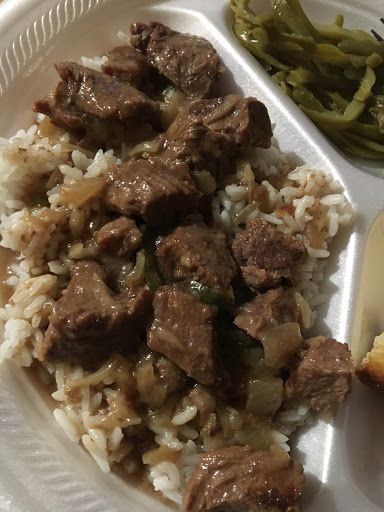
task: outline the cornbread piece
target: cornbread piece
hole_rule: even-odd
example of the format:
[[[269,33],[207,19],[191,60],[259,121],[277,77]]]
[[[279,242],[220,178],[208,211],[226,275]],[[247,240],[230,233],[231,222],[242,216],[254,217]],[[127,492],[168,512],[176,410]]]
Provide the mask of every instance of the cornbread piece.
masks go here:
[[[384,333],[374,338],[374,343],[372,349],[366,355],[356,371],[356,374],[361,381],[380,391],[384,391]]]

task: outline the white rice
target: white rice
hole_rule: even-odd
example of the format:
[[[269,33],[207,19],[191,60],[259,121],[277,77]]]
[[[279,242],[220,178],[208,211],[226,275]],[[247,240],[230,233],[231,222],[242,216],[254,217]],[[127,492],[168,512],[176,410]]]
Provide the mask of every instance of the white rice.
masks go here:
[[[173,416],[173,417],[171,421],[173,425],[177,425],[178,426],[183,425],[187,423],[193,419],[196,416],[197,412],[197,407],[195,406],[190,406],[185,408],[182,412],[180,412]]]
[[[98,200],[92,202],[80,211],[72,208],[70,212],[62,203],[59,184],[46,191],[49,204],[43,211],[31,211],[24,200],[30,187],[42,176],[49,177],[53,171],[60,171],[65,184],[80,183],[89,178],[104,175],[110,166],[121,161],[110,151],[97,151],[93,157],[83,150],[69,145],[69,135],[61,132],[54,144],[38,135],[38,125],[27,130],[21,130],[8,141],[1,139],[0,158],[0,246],[20,252],[20,258],[12,264],[7,284],[14,289],[10,300],[0,311],[0,328],[4,341],[0,346],[0,361],[12,359],[22,366],[30,366],[35,359],[56,296],[59,276],[68,276],[73,260],[93,256],[94,248],[78,242],[70,244],[66,251],[60,248],[64,231],[72,229],[80,222],[86,222],[92,211],[98,211]],[[52,395],[57,404],[52,416],[72,441],[81,443],[104,472],[108,472],[112,464],[123,461],[127,473],[137,470],[137,461],[130,455],[134,444],[123,433],[144,423],[154,433],[156,445],[177,455],[177,461],[163,461],[149,466],[148,477],[154,488],[179,505],[184,485],[199,460],[199,449],[194,441],[199,435],[197,424],[198,410],[194,404],[184,405],[166,417],[142,418],[120,392],[112,388],[115,377],[108,375],[96,384],[79,386],[77,400],[68,399],[66,384],[89,376],[81,368],[63,364],[46,364],[42,379],[55,378],[56,388]],[[254,151],[251,158],[257,174],[263,174],[269,207],[265,212],[260,201],[250,198],[250,187],[243,179],[244,166],[240,166],[232,183],[226,184],[213,201],[213,220],[230,235],[236,233],[247,219],[260,217],[285,232],[295,234],[302,238],[307,248],[308,256],[301,270],[298,289],[313,310],[328,297],[319,292],[319,284],[323,279],[330,241],[337,233],[340,226],[349,224],[353,218],[353,211],[336,180],[321,171],[315,171],[306,165],[291,169],[291,164],[274,143],[270,149]],[[311,419],[308,409],[303,406],[296,411],[282,411],[277,418],[278,427],[271,430],[271,442],[289,451],[288,436],[298,427]],[[323,247],[312,247],[305,235],[306,226],[315,218],[325,219]],[[91,59],[83,58],[83,64],[98,70],[105,61],[106,56]],[[238,410],[227,407],[226,412],[232,425],[242,426]],[[105,418],[124,405],[124,415],[113,425],[109,425]],[[280,189],[273,184],[278,176],[287,177]]]

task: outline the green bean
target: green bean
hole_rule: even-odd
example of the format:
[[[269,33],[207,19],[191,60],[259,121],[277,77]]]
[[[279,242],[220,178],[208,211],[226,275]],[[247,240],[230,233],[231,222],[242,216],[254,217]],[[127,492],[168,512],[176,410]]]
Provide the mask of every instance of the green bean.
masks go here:
[[[366,148],[359,143],[349,141],[347,137],[348,133],[346,132],[339,132],[325,125],[323,126],[320,125],[320,127],[325,134],[329,137],[331,141],[343,151],[359,157],[370,159],[382,159],[383,157],[382,153]]]
[[[293,98],[297,104],[308,109],[313,110],[319,112],[325,112],[326,110],[322,104],[315,96],[310,90],[302,86],[299,86],[294,89],[293,94]]]
[[[313,37],[314,40],[319,40],[319,36],[315,28],[306,16],[298,0],[271,0],[272,8],[275,16],[280,22],[288,27],[292,32],[300,35]]]
[[[154,294],[158,288],[164,284],[164,281],[160,272],[155,254],[156,249],[154,240],[155,238],[155,234],[147,225],[143,225],[141,229],[143,236],[143,247],[142,252],[144,256],[144,261],[143,270],[145,278],[145,281],[149,289]]]
[[[335,66],[343,68],[346,66],[351,64],[351,60],[352,56],[347,54],[343,52],[338,48],[332,45],[328,44],[317,44],[314,54],[314,58],[326,63],[331,64]],[[355,57],[361,59],[360,63],[357,67],[364,65],[366,61],[364,57]]]
[[[339,14],[337,14],[334,21],[334,25],[338,27],[343,27],[344,23],[344,19],[343,15]]]
[[[289,71],[289,66],[285,65],[267,53],[261,48],[257,47],[257,41],[250,38],[249,33],[246,32],[240,24],[234,24],[234,33],[242,43],[254,56],[259,58],[263,61],[278,69],[282,70]]]
[[[367,67],[366,72],[358,90],[356,92],[353,99],[363,102],[367,100],[370,95],[376,80],[376,76],[374,71],[371,67]]]
[[[266,22],[265,16],[259,19],[259,16],[256,16],[254,12],[249,8],[249,0],[237,0],[231,4],[231,7],[237,17],[244,21],[246,21],[257,26],[262,25]],[[271,15],[269,15],[269,19],[271,19]]]
[[[384,132],[379,126],[355,121],[350,127],[349,131],[367,139],[375,141],[379,143],[383,141]]]
[[[230,343],[235,344],[244,349],[252,349],[258,346],[254,339],[252,338],[243,331],[236,329],[230,329],[232,330],[227,330],[225,334],[227,339]],[[260,358],[263,357],[264,352],[260,349]]]
[[[365,106],[365,103],[355,100],[353,100],[348,106],[343,115],[340,114],[333,111],[325,110],[327,111],[319,112],[308,108],[304,106],[300,106],[304,113],[313,121],[323,125],[329,125],[336,129],[344,130],[350,126],[352,122],[358,118]]]
[[[365,138],[360,136],[353,133],[346,133],[345,136],[346,138],[354,143],[357,143],[373,151],[379,152],[384,154],[384,144],[381,144],[374,141],[368,140]]]
[[[341,110],[344,112],[347,107],[349,103],[348,101],[337,92],[333,91],[324,91],[324,92],[332,101],[335,106],[336,107],[332,110]]]
[[[197,297],[201,302],[205,304],[212,305],[220,307],[227,307],[233,300],[232,296],[228,293],[213,289],[198,282],[191,280],[187,286],[187,291],[191,294]]]
[[[383,57],[378,54],[379,53],[373,52],[372,54],[367,57],[366,62],[367,65],[374,69],[380,66],[383,62]]]
[[[244,47],[257,58],[283,91],[294,100],[304,113],[343,151],[365,158],[384,158],[384,42],[378,41],[365,31],[344,28],[344,19],[342,15],[337,15],[333,22],[328,25],[315,24],[310,21],[301,7],[299,0],[271,0],[272,13],[256,13],[249,7],[249,0],[231,0],[231,7],[235,16],[234,33]]]

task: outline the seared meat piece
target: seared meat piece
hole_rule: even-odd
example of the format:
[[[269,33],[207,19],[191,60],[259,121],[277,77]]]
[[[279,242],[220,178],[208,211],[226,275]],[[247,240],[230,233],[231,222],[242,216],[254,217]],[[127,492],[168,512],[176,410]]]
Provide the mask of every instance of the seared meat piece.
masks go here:
[[[292,294],[289,290],[280,287],[258,295],[249,303],[244,304],[240,307],[234,320],[235,325],[245,331],[255,339],[259,339],[258,335],[260,331],[266,328],[273,327],[288,322],[298,322],[299,318],[299,311]]]
[[[199,465],[188,482],[184,496],[184,512],[253,511],[294,512],[303,492],[304,482],[303,468],[301,464],[288,456],[283,450],[267,451],[258,451],[249,446],[234,446],[209,452],[201,456]]]
[[[125,141],[128,136],[129,129],[136,129],[145,122],[150,124],[155,128],[160,128],[160,109],[157,103],[149,98],[141,92],[115,78],[72,62],[62,62],[56,64],[56,68],[63,81],[59,83],[53,95],[44,100],[36,102],[34,110],[49,116],[53,122],[67,130],[84,144],[89,146],[94,145],[105,146],[106,143],[115,146]]]
[[[207,100],[199,100],[192,103],[182,111],[166,132],[160,139],[160,156],[164,162],[179,160],[187,162],[192,170],[197,169],[208,169],[214,173],[219,169],[228,167],[228,159],[233,156],[239,146],[252,146],[269,147],[272,134],[271,124],[266,107],[254,98],[241,98],[235,95],[229,95],[224,97]]]
[[[154,321],[148,335],[148,346],[153,350],[161,353],[186,372],[188,376],[203,384],[212,385],[215,377],[213,359],[213,312],[209,306],[201,304],[198,299],[173,286],[166,285],[157,290],[154,300]]]
[[[278,286],[285,283],[292,284],[296,283],[299,269],[304,260],[306,252],[304,244],[295,236],[280,232],[272,225],[261,219],[256,219],[248,222],[245,229],[236,235],[232,248],[236,259],[241,268],[244,280],[251,289],[265,289]]]
[[[236,266],[228,248],[226,236],[223,232],[203,225],[188,225],[179,227],[159,243],[156,253],[162,272],[169,281],[194,280],[213,289],[219,290],[224,292],[230,289],[230,284],[236,273]]]
[[[233,94],[222,97],[216,98],[209,100],[200,100],[192,102],[188,109],[188,113],[192,118],[200,120],[214,132],[226,134],[231,142],[239,146],[256,146],[266,148],[270,147],[272,134],[272,129],[267,109],[264,104],[252,97],[244,98]]]
[[[149,80],[152,68],[142,53],[129,46],[119,46],[114,48],[107,54],[109,59],[106,63],[102,65],[102,70],[109,75],[114,76],[121,80],[130,84],[138,89],[142,89],[148,79]]]
[[[348,345],[340,343],[333,339],[320,336],[308,341],[308,349],[302,352],[300,360],[290,374],[286,382],[286,399],[298,402],[306,402],[314,411],[331,410],[345,399],[350,389],[350,381],[353,365],[351,354]]]
[[[86,368],[100,362],[114,351],[126,352],[137,345],[139,335],[143,334],[145,318],[151,309],[151,295],[149,291],[143,288],[135,290],[129,290],[118,295],[113,293],[104,282],[105,277],[104,272],[98,264],[92,261],[85,261],[78,263],[67,288],[63,291],[62,296],[56,303],[42,344],[39,350],[39,360],[67,361],[80,364]]]
[[[177,165],[173,167],[166,166],[157,158],[146,160],[130,160],[119,167],[112,168],[108,174],[105,200],[108,207],[127,216],[139,216],[147,223],[153,226],[157,226],[169,222],[174,222],[177,215],[196,209],[201,195],[195,186],[188,170],[182,165]]]
[[[131,25],[131,42],[133,46],[144,53],[153,66],[175,86],[191,98],[202,98],[209,97],[218,76],[221,72],[219,58],[214,48],[206,39],[188,34],[179,33],[160,23],[154,22],[147,24],[137,22]]]
[[[98,246],[101,250],[109,252],[121,257],[126,256],[130,256],[136,252],[140,247],[142,243],[142,235],[134,220],[123,217],[119,217],[119,218],[106,224],[98,231],[96,240]]]

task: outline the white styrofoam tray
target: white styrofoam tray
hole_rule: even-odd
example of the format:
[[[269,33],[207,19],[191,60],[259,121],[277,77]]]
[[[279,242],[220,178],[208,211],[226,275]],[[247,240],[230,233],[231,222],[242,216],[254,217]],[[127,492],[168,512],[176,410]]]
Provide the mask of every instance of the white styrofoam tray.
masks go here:
[[[222,91],[241,91],[245,95],[254,95],[267,105],[281,148],[315,167],[326,169],[340,180],[359,214],[353,232],[345,233],[334,248],[323,290],[332,292],[332,297],[320,312],[317,333],[331,334],[342,342],[351,340],[357,284],[368,226],[383,204],[384,181],[363,171],[339,153],[304,116],[291,101],[282,94],[258,64],[231,35],[231,13],[225,0],[4,0],[0,7],[0,136],[11,136],[19,127],[27,127],[33,122],[32,103],[50,90],[58,80],[51,62],[101,54],[118,42],[116,35],[119,30],[128,31],[129,22],[137,20],[158,20],[178,30],[204,36],[215,46],[228,70],[223,78]],[[0,510],[16,512],[123,512],[165,511],[170,509],[115,476],[102,474],[85,452],[69,441],[56,425],[49,408],[21,370],[9,364],[0,368]],[[331,426],[320,423],[298,436],[295,453],[305,466],[307,481],[304,510],[308,512],[377,512],[384,509],[384,437],[381,433],[384,418],[380,398],[355,381],[352,395]],[[384,31],[379,19],[382,14],[383,0],[301,0],[308,14],[318,22],[330,22],[338,11],[345,13],[346,25]],[[256,9],[264,9],[270,3],[266,0],[255,0]],[[368,348],[356,346],[352,350],[358,354]]]

